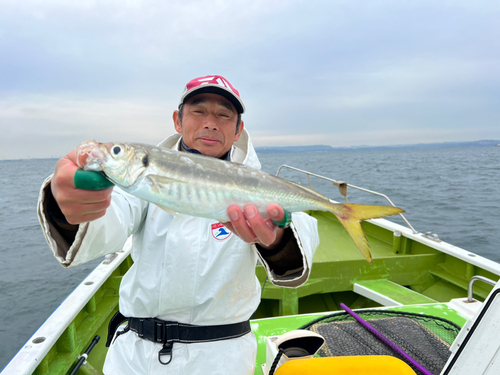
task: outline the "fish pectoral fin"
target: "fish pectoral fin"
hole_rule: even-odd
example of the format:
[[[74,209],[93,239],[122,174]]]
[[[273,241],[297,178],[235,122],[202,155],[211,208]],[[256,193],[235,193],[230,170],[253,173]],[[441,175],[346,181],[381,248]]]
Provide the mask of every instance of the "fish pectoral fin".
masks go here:
[[[176,183],[184,183],[186,182],[182,181],[163,176],[150,174],[146,178],[151,182],[153,190],[158,193],[161,189],[166,188],[169,184]]]
[[[173,216],[177,216],[178,214],[177,212],[172,209],[168,207],[157,204],[154,204],[158,207],[167,213]]]

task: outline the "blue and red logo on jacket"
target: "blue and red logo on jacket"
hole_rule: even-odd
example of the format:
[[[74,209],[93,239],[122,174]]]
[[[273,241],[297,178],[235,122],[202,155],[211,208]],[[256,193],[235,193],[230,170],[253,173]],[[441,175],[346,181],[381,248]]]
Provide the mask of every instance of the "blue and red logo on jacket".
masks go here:
[[[211,232],[213,237],[217,240],[221,241],[225,240],[231,236],[232,232],[231,232],[221,223],[211,224]]]

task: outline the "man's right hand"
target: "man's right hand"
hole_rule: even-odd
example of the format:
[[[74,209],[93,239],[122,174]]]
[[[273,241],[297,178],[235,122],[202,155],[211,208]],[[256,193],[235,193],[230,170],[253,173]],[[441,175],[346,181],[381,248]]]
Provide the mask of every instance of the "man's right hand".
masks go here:
[[[76,150],[73,150],[67,155],[59,160],[56,166],[55,172],[51,181],[51,187],[52,193],[66,219],[69,223],[74,225],[95,220],[103,216],[110,205],[111,199],[112,187],[104,190],[87,190],[75,188],[74,181],[74,176],[78,166],[76,163]]]

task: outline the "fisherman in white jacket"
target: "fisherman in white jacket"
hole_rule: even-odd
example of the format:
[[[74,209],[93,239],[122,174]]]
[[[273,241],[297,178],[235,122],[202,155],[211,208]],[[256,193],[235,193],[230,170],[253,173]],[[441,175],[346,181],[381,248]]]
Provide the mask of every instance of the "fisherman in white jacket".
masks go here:
[[[248,322],[260,301],[260,285],[255,275],[255,266],[258,258],[264,266],[272,283],[285,287],[297,287],[305,283],[309,275],[314,252],[319,243],[316,220],[304,213],[286,213],[278,204],[271,204],[266,211],[270,219],[264,219],[251,204],[242,210],[236,206],[228,207],[229,223],[219,223],[215,220],[184,215],[172,216],[152,204],[113,188],[96,191],[75,188],[76,154],[74,150],[58,162],[55,173],[43,183],[38,209],[41,224],[48,242],[59,262],[65,267],[75,266],[100,256],[120,250],[129,236],[133,235],[132,256],[134,263],[123,279],[120,287],[119,314],[115,320],[116,327],[125,319],[128,323],[114,331],[104,367],[104,374],[254,374],[257,343]],[[240,117],[245,108],[237,90],[223,76],[206,76],[190,81],[173,116],[177,134],[162,141],[161,146],[187,152],[191,152],[244,164],[258,170],[261,166]]]

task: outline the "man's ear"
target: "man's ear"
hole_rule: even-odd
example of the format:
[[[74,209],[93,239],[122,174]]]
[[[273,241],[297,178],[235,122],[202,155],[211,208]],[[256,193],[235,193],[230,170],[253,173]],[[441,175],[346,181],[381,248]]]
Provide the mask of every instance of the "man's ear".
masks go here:
[[[173,118],[175,129],[178,133],[182,133],[182,127],[179,115],[179,111],[177,110],[175,110],[173,114]]]
[[[244,125],[244,121],[241,121],[240,126],[237,133],[235,135],[234,142],[238,141],[239,137],[240,138],[242,131],[243,133]]]

